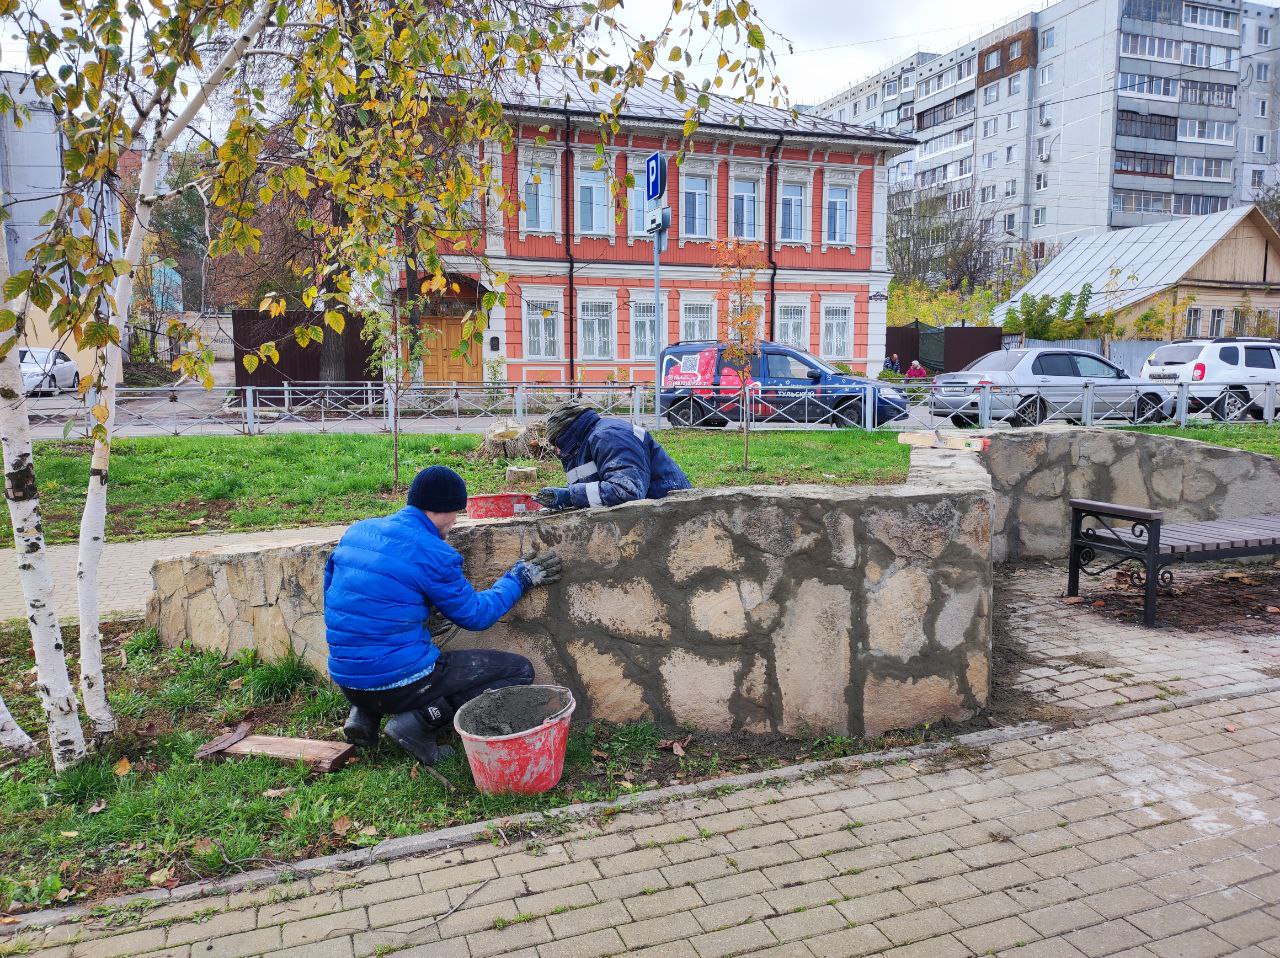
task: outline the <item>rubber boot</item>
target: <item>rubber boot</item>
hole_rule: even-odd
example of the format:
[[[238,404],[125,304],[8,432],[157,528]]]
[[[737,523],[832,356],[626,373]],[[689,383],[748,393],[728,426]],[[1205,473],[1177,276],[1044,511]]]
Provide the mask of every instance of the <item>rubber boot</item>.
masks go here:
[[[382,717],[379,713],[353,706],[350,711],[343,728],[344,736],[347,742],[362,748],[372,748],[377,744]]]
[[[436,739],[440,731],[448,722],[453,712],[441,699],[427,707],[416,711],[395,714],[388,721],[384,732],[389,738],[423,764],[430,766],[453,754],[453,748],[438,745]]]

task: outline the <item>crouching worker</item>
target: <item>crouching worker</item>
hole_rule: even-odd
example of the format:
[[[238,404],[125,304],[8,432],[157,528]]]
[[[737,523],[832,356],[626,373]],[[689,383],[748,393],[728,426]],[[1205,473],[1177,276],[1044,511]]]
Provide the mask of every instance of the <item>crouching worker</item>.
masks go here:
[[[548,438],[566,470],[567,487],[542,489],[535,497],[542,505],[554,510],[591,506],[611,506],[639,499],[661,499],[671,492],[692,487],[682,470],[647,431],[622,419],[604,417],[583,405],[570,400],[555,407],[548,417]]]
[[[559,580],[561,561],[552,551],[518,562],[488,590],[477,592],[463,574],[463,557],[444,540],[468,502],[464,479],[451,469],[435,465],[418,473],[409,489],[407,506],[390,516],[359,521],[347,530],[327,562],[325,577],[325,620],[329,649],[328,672],[352,705],[344,730],[348,742],[368,748],[377,742],[382,717],[387,716],[386,736],[426,765],[432,764],[453,751],[437,744],[437,735],[449,725],[456,708],[487,690],[532,683],[535,673],[528,659],[512,653],[482,649],[439,651],[426,622],[442,618],[469,631],[483,631],[504,615],[527,590]]]

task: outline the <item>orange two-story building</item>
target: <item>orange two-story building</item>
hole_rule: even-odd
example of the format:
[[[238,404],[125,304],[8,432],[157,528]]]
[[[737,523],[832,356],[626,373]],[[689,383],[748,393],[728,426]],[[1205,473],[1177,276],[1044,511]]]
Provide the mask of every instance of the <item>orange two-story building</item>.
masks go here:
[[[509,195],[521,197],[519,213],[503,214],[493,203],[484,213],[483,251],[493,272],[507,275],[505,304],[493,309],[484,340],[471,365],[425,370],[425,379],[479,379],[480,371],[515,382],[653,382],[657,323],[665,324],[664,344],[724,337],[728,300],[711,243],[732,237],[761,244],[766,265],[757,276],[757,299],[763,307],[763,335],[860,370],[880,368],[885,341],[887,158],[913,145],[911,140],[891,133],[727,99],[714,99],[683,162],[669,164],[666,200],[672,215],[667,249],[662,255],[661,315],[655,316],[652,239],[645,231],[644,162],[655,149],[672,156],[678,148],[686,106],[652,86],[632,94],[621,115],[622,131],[606,146],[606,164],[620,183],[632,172],[636,183],[615,205],[604,170],[596,170],[599,106],[577,87],[569,97],[524,98],[508,106],[521,125],[517,147],[500,157],[502,182]]]

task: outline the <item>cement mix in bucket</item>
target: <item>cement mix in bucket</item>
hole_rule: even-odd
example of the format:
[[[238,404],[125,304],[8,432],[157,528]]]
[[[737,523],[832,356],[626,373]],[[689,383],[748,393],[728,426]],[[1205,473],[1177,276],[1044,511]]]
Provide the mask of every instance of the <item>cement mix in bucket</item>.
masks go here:
[[[563,691],[554,687],[533,686],[529,687],[511,687],[487,692],[467,704],[458,716],[458,728],[469,734],[484,737],[494,737],[514,734],[538,727],[548,718],[564,710],[567,704]]]

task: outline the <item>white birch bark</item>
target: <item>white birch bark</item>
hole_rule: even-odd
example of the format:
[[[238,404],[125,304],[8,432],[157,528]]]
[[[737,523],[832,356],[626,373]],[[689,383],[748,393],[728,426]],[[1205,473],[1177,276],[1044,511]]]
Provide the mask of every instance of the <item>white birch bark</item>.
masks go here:
[[[59,771],[80,760],[86,753],[76,696],[69,675],[54,600],[54,583],[43,534],[30,433],[17,342],[0,361],[0,448],[3,454],[5,492],[13,533],[20,580],[27,607],[27,618],[37,669],[37,690],[47,718],[54,768]],[[28,754],[35,745],[15,724],[7,709],[0,705],[0,744]],[[6,245],[0,237],[0,287],[10,274]],[[0,343],[17,338],[22,324],[0,337]],[[6,304],[18,311],[27,309],[24,303]]]
[[[13,717],[4,701],[0,695],[0,749],[5,749],[19,755],[32,756],[38,754],[39,748],[35,743],[19,725]]]
[[[113,733],[117,725],[107,701],[102,662],[98,590],[99,568],[104,548],[110,447],[116,412],[116,384],[122,364],[122,350],[113,343],[105,349],[106,366],[97,401],[106,408],[105,439],[95,440],[85,506],[80,526],[77,574],[80,621],[80,683],[86,709],[93,723],[95,735],[101,740]],[[153,142],[142,153],[136,210],[122,257],[131,265],[129,271],[117,280],[111,322],[123,340],[133,292],[134,275],[141,260],[143,241],[149,230],[156,199],[155,192],[164,155],[191,124],[270,19],[271,6],[261,6],[184,109],[166,125],[159,125]]]

